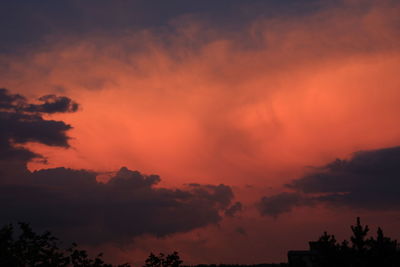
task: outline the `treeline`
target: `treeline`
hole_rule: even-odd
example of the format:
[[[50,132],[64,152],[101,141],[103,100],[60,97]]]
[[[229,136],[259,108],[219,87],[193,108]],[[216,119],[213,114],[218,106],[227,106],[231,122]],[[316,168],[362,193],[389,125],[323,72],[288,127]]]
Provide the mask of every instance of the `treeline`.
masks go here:
[[[70,247],[66,248],[60,247],[60,241],[48,231],[42,234],[38,234],[33,231],[29,224],[25,223],[19,223],[17,229],[11,224],[5,226],[0,229],[0,266],[11,267],[98,267],[131,267],[128,263],[117,265],[113,265],[105,262],[102,258],[102,254],[98,254],[95,258],[89,256],[86,250],[79,249],[77,244],[73,243]],[[158,255],[151,253],[145,262],[143,267],[185,267],[177,252],[166,255],[160,252]],[[211,265],[196,265],[196,267],[239,267],[243,266],[250,267],[282,267],[287,265],[266,264],[250,265],[229,265],[223,264],[217,265],[213,264]]]
[[[364,226],[360,223],[360,218],[357,218],[356,225],[351,226],[352,234],[349,241],[345,240],[341,243],[337,242],[334,235],[329,235],[326,231],[316,242],[310,242],[310,251],[315,253],[311,254],[313,266],[334,267],[396,267],[400,266],[400,252],[397,241],[385,236],[382,229],[378,228],[376,233],[376,237],[368,237],[369,229],[368,225]],[[300,266],[300,264],[293,264],[292,262],[291,266]]]
[[[74,243],[67,248],[61,248],[59,240],[47,231],[42,234],[38,234],[33,231],[29,224],[25,223],[19,223],[16,229],[12,224],[8,224],[0,229],[0,267],[92,267],[130,267],[131,265],[127,263],[115,265],[104,262],[101,253],[94,257],[89,257],[87,250],[79,249],[78,245]],[[143,267],[181,267],[182,263],[177,252],[166,255],[162,253],[158,255],[151,253],[144,263]]]
[[[93,258],[89,257],[88,253],[84,250],[78,248],[77,244],[73,243],[70,247],[64,249],[59,246],[60,241],[49,232],[38,234],[34,232],[28,224],[24,223],[18,223],[19,227],[15,230],[12,224],[6,225],[0,229],[0,266],[9,267],[71,267],[113,267],[113,265],[105,263],[102,259],[102,253]],[[116,267],[130,267],[130,264],[123,264]]]
[[[17,228],[10,224],[6,225],[0,229],[0,266],[9,267],[90,267],[131,267],[128,263],[118,265],[114,265],[105,262],[102,258],[102,254],[99,254],[95,257],[90,257],[87,251],[81,249],[74,243],[70,246],[66,248],[61,248],[59,240],[47,231],[42,234],[38,234],[33,231],[29,224],[25,223],[19,223]],[[143,267],[189,267],[184,265],[177,252],[166,255],[160,252],[158,255],[151,253],[144,263]],[[203,265],[195,265],[190,267],[240,267],[244,266],[249,267],[286,267],[288,264],[268,264],[246,265],[215,264]]]
[[[349,241],[345,240],[339,243],[334,236],[326,232],[316,241],[310,243],[310,251],[304,251],[291,259],[289,254],[289,263],[244,265],[224,264],[214,264],[184,265],[177,252],[166,255],[161,253],[157,255],[151,253],[145,262],[143,267],[284,267],[288,266],[295,267],[313,266],[317,267],[400,267],[400,251],[397,241],[385,236],[382,229],[378,228],[375,237],[368,237],[369,227],[361,225],[359,217],[355,225],[351,226],[352,234]],[[49,232],[38,234],[34,232],[28,224],[19,222],[17,230],[10,224],[0,228],[0,266],[15,267],[82,267],[130,267],[129,263],[114,265],[104,262],[101,253],[92,259],[85,250],[79,249],[76,243],[67,248],[61,248],[59,240]]]
[[[286,267],[289,265],[286,263],[280,263],[278,264],[254,264],[250,265],[232,264],[207,264],[189,265],[185,265],[181,267]]]

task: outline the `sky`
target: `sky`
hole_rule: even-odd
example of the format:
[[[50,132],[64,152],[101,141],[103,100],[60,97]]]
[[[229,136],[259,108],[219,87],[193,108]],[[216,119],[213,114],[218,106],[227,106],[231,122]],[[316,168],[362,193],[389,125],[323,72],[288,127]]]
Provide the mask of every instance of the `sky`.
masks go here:
[[[37,230],[49,230],[67,242],[75,241],[91,252],[104,252],[106,260],[141,265],[149,253],[178,251],[185,264],[214,263],[248,264],[286,261],[287,250],[307,249],[308,241],[315,240],[326,230],[342,240],[350,235],[350,226],[358,216],[373,229],[381,226],[388,235],[400,239],[397,229],[400,225],[400,108],[400,2],[393,0],[190,0],[149,1],[129,0],[71,0],[49,1],[10,0],[0,2],[0,160],[1,224],[26,220]]]

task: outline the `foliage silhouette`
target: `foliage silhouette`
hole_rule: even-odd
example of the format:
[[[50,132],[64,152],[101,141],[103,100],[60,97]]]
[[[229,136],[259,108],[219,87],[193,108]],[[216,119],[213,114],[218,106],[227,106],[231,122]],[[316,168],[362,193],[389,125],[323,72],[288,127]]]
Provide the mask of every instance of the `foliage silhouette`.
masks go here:
[[[178,252],[173,252],[173,253],[166,256],[162,253],[159,253],[158,257],[155,254],[151,253],[147,259],[146,258],[145,265],[142,267],[180,267],[183,262],[180,258],[178,254]]]
[[[0,229],[0,266],[21,267],[65,267],[69,266],[78,267],[114,267],[110,264],[106,264],[101,258],[102,254],[97,255],[94,259],[90,258],[85,250],[80,250],[75,243],[70,247],[66,249],[59,248],[59,240],[48,231],[42,234],[35,234],[28,223],[19,223],[18,235],[14,232],[14,228],[12,224],[6,225]],[[118,267],[130,267],[129,263],[128,264],[118,265]]]
[[[189,265],[185,265],[182,267],[286,267],[289,265],[286,263],[273,263],[269,264],[265,263],[260,263],[262,264],[252,264],[248,265],[240,264],[207,264]]]
[[[361,223],[360,218],[357,218],[356,225],[351,226],[352,234],[350,238],[350,243],[346,240],[339,244],[333,235],[329,235],[326,231],[316,242],[310,242],[310,250],[316,255],[314,261],[314,266],[331,267],[341,266],[346,267],[391,267],[400,266],[400,251],[398,248],[397,241],[385,236],[382,229],[378,227],[376,238],[373,237],[367,238],[369,230],[368,225],[364,226]]]
[[[353,245],[353,250],[354,248],[357,252],[362,253],[367,249],[367,246],[366,237],[369,231],[369,228],[367,224],[364,228],[361,224],[359,216],[358,218],[357,216],[356,225],[351,227],[353,234],[352,238],[351,236],[351,241]]]

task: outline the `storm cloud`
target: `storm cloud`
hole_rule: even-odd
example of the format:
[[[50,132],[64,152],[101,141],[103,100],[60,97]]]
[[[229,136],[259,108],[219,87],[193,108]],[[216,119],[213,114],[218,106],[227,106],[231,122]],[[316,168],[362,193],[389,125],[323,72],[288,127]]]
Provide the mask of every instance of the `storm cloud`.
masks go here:
[[[55,146],[68,147],[68,137],[65,133],[73,127],[61,121],[48,120],[43,118],[44,114],[71,112],[75,112],[78,108],[78,104],[67,97],[60,97],[53,95],[47,95],[38,99],[42,104],[33,104],[28,102],[22,95],[10,93],[7,89],[0,89],[0,141],[3,153],[16,148],[14,144],[23,144],[29,142],[36,142],[51,146]]]
[[[11,93],[5,89],[0,89],[0,139],[1,143],[0,174],[0,208],[2,212],[0,223],[19,221],[29,222],[35,227],[54,230],[67,240],[76,240],[83,243],[96,244],[108,242],[124,243],[132,241],[132,238],[145,234],[154,235],[160,237],[217,223],[221,220],[225,211],[233,216],[240,204],[230,205],[234,196],[230,187],[225,185],[209,185],[191,184],[182,189],[172,189],[157,187],[161,178],[157,175],[145,175],[137,171],[132,171],[124,167],[117,172],[105,183],[98,182],[96,172],[63,168],[44,169],[32,172],[27,169],[26,164],[34,158],[41,156],[21,146],[28,142],[35,142],[51,146],[69,147],[67,132],[72,127],[64,122],[44,119],[42,115],[60,112],[75,112],[79,106],[69,98],[50,95],[39,98],[40,104],[31,104],[23,96]]]
[[[338,159],[324,166],[318,168],[314,168],[311,173],[293,181],[285,186],[293,192],[285,192],[271,196],[266,196],[262,198],[258,205],[262,215],[276,216],[282,213],[291,211],[295,206],[309,206],[317,204],[323,204],[335,207],[347,207],[356,209],[375,210],[396,210],[400,209],[400,147],[393,147],[374,150],[356,152],[350,159],[346,160]]]
[[[29,103],[25,97],[19,94],[14,94],[5,89],[0,89],[0,174],[1,176],[0,183],[15,183],[28,173],[26,167],[26,163],[34,158],[42,158],[42,156],[27,149],[21,145],[31,142],[41,143],[50,146],[64,147],[69,148],[67,132],[73,127],[61,121],[46,119],[42,116],[49,114],[56,113],[73,112],[77,110],[78,104],[66,97],[58,97],[54,95],[49,95],[38,98],[39,104]]]
[[[9,53],[19,49],[34,45],[40,46],[50,36],[57,38],[64,36],[84,36],[89,33],[96,32],[111,35],[131,31],[139,31],[143,29],[168,29],[177,17],[189,16],[210,21],[214,27],[222,27],[237,30],[241,25],[251,22],[255,16],[269,15],[270,16],[287,11],[298,13],[317,8],[315,4],[305,9],[304,4],[318,2],[314,0],[288,1],[271,0],[267,3],[262,0],[243,1],[239,0],[224,0],[214,1],[210,0],[196,1],[175,0],[167,2],[160,0],[150,2],[141,0],[118,1],[104,0],[71,1],[61,0],[56,2],[48,0],[32,3],[34,2],[26,0],[18,1],[1,1],[0,6],[0,23],[6,27],[0,27],[0,33],[4,40],[0,45],[0,53],[4,52]],[[173,33],[173,29],[169,29],[169,33]]]
[[[145,234],[153,235],[160,237],[180,232],[184,232],[218,222],[222,219],[222,212],[229,208],[233,195],[231,188],[224,185],[190,185],[183,189],[171,189],[155,187],[161,179],[156,175],[146,175],[122,167],[107,183],[100,183],[96,181],[96,173],[83,170],[76,170],[60,168],[36,171],[28,175],[23,185],[6,185],[0,186],[1,196],[2,223],[13,221],[26,221],[42,229],[52,229],[68,240],[77,240],[82,243],[97,244],[107,242],[123,243],[132,241],[132,238]]]

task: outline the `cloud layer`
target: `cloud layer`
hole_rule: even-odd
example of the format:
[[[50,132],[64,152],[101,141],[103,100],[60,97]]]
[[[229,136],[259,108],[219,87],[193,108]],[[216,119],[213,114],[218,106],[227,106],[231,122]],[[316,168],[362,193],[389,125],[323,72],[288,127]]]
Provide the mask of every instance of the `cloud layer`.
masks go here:
[[[150,28],[154,29],[161,28],[168,29],[170,33],[175,32],[172,26],[178,17],[188,17],[201,18],[212,22],[215,27],[221,27],[233,31],[252,21],[255,16],[271,16],[277,13],[301,13],[315,7],[315,5],[306,5],[317,1],[312,0],[290,1],[283,3],[277,0],[268,1],[254,0],[244,2],[240,0],[221,0],[217,2],[210,0],[191,2],[180,0],[172,0],[167,2],[160,0],[156,0],[151,3],[141,0],[116,1],[108,0],[97,0],[75,1],[61,0],[57,2],[46,0],[34,3],[28,0],[21,0],[17,1],[1,1],[0,6],[0,25],[8,25],[0,28],[0,34],[4,40],[0,45],[0,54],[4,52],[14,52],[33,45],[38,46],[45,40],[49,38],[60,38],[65,35],[82,37],[93,32],[114,36],[127,31],[138,31]]]
[[[35,142],[50,146],[69,147],[66,133],[71,127],[63,122],[44,119],[42,115],[60,112],[73,112],[77,110],[78,105],[67,97],[48,95],[38,99],[43,104],[31,104],[23,96],[11,93],[5,89],[0,89],[0,142],[2,146],[0,162],[0,207],[2,214],[0,223],[19,221],[30,222],[36,227],[55,230],[68,239],[93,244],[112,242],[118,243],[131,242],[133,238],[145,234],[155,235],[159,237],[181,232],[185,232],[211,224],[217,224],[221,219],[225,210],[232,217],[240,208],[240,203],[230,206],[233,196],[231,188],[224,185],[209,185],[191,184],[182,189],[169,189],[155,186],[161,179],[156,175],[144,175],[139,172],[122,168],[104,184],[96,180],[96,173],[85,170],[66,169],[62,167],[31,172],[26,169],[26,164],[34,158],[40,156],[21,146],[28,142]]]
[[[57,115],[61,119],[74,126],[71,143],[76,149],[55,153],[40,145],[33,150],[48,157],[52,167],[62,166],[106,171],[126,166],[148,173],[153,171],[180,184],[187,182],[188,178],[205,183],[265,184],[278,186],[301,173],[305,165],[318,165],[360,149],[369,149],[396,145],[399,141],[400,127],[397,122],[400,109],[398,103],[400,81],[396,71],[400,56],[399,49],[400,45],[397,15],[400,6],[394,1],[369,1],[365,4],[355,1],[340,1],[339,5],[317,4],[309,1],[302,6],[310,13],[295,12],[289,16],[284,12],[269,16],[257,16],[235,31],[229,31],[200,16],[177,16],[170,25],[172,32],[162,27],[154,28],[131,29],[114,35],[93,31],[83,36],[66,34],[59,38],[49,38],[40,48],[0,58],[4,71],[1,84],[27,94],[64,93],[80,102],[85,110],[78,115]],[[30,170],[46,167],[38,164],[30,164]],[[250,18],[253,11],[250,7],[247,11]]]
[[[74,170],[61,168],[36,171],[27,175],[23,185],[0,185],[1,197],[2,223],[13,221],[26,221],[41,229],[52,229],[60,235],[70,241],[74,240],[86,244],[115,243],[130,243],[136,237],[146,234],[162,237],[170,234],[185,232],[219,222],[222,218],[222,212],[229,208],[233,195],[232,190],[226,185],[190,185],[183,189],[170,189],[154,187],[161,180],[155,175],[146,176],[136,171],[131,171],[126,168],[122,168],[105,184],[96,181],[96,174],[83,170]]]
[[[374,150],[357,152],[348,160],[344,160],[338,159],[320,168],[313,168],[312,172],[286,185],[287,189],[294,190],[291,192],[286,192],[262,198],[259,204],[259,209],[262,215],[267,215],[276,216],[282,213],[291,211],[295,206],[312,206],[318,204],[322,204],[337,207],[347,207],[355,209],[376,210],[400,210],[400,147],[393,147]]]

